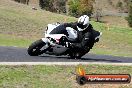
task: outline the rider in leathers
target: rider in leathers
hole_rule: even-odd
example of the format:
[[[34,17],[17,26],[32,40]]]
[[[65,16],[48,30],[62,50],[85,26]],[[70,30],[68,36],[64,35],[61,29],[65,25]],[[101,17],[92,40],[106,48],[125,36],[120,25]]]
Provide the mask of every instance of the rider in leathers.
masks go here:
[[[74,57],[76,55],[71,55],[69,56],[74,56],[70,58],[79,58],[84,55],[88,52],[89,52],[89,50],[93,47],[94,43],[94,37],[93,35],[95,30],[93,28],[89,21],[89,17],[86,15],[84,15],[80,17],[77,22],[73,23],[65,23],[60,25],[62,26],[58,26],[57,29],[61,29],[60,30],[65,28],[66,29],[68,27],[70,27],[76,30],[77,32],[77,37],[76,39],[72,39],[68,38],[68,40],[70,44],[69,43],[69,48],[72,48],[72,50],[70,51],[79,52],[77,56],[76,54],[77,57]],[[59,27],[61,28],[58,28]]]
[[[77,38],[75,40],[69,39],[70,42],[74,42],[70,44],[70,48],[71,48],[76,52],[81,52],[77,54],[78,57],[75,58],[79,58],[84,55],[88,52],[89,52],[89,50],[93,47],[95,39],[94,36],[93,37],[95,31],[89,21],[89,17],[86,15],[81,16],[78,20],[78,22],[72,23],[65,23],[64,26],[67,27],[71,27],[77,31]]]

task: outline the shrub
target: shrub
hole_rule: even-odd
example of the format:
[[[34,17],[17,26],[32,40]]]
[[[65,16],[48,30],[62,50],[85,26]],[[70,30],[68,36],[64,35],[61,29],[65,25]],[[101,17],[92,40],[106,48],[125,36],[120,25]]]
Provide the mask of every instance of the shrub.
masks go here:
[[[94,0],[69,0],[68,5],[69,3],[69,11],[70,15],[78,17],[78,16],[86,14],[87,15],[91,16],[91,15],[93,11],[93,4]]]
[[[44,9],[52,12],[56,12],[61,13],[59,12],[66,13],[66,0],[39,0],[39,7],[40,5],[41,9]]]
[[[129,11],[128,9],[129,13],[129,14],[127,18],[126,18],[128,22],[130,27],[132,27],[132,1],[130,1],[129,6]]]

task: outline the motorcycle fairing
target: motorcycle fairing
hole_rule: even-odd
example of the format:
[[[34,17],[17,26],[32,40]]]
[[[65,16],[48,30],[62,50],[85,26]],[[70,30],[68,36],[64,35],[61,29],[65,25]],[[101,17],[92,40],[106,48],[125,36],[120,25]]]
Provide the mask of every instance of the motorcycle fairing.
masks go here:
[[[74,29],[70,27],[66,27],[66,29],[69,35],[68,37],[74,39],[78,38],[77,37],[77,31]]]

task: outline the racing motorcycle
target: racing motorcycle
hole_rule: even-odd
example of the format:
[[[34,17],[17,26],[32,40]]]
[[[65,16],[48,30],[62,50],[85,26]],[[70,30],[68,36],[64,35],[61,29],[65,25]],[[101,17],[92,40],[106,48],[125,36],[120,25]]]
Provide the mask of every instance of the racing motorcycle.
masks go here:
[[[73,50],[75,49],[72,49],[69,47],[70,43],[67,39],[68,38],[73,39],[77,38],[77,31],[70,27],[65,28],[67,29],[63,28],[63,26],[59,23],[56,23],[52,24],[48,24],[45,32],[45,37],[32,43],[29,47],[27,51],[30,56],[38,56],[44,53],[46,54],[59,56],[63,55],[67,55],[71,57],[72,58],[76,58],[80,57],[80,58],[88,52],[90,52],[88,51],[92,48],[90,47],[89,47],[87,52],[83,52],[85,53],[81,56],[79,56],[79,53],[84,53],[82,52],[77,52]],[[94,36],[95,34],[95,41],[94,43],[98,42],[100,37],[102,34],[101,32],[95,31]]]

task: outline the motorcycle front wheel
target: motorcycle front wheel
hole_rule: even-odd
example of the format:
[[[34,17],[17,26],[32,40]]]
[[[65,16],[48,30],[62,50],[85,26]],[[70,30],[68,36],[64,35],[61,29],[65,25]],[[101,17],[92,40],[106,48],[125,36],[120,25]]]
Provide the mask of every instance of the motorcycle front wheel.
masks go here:
[[[41,38],[40,40],[38,40],[32,43],[29,47],[27,51],[30,56],[36,56],[40,55],[44,53],[44,50],[41,50],[42,48],[43,47],[47,44],[43,42]],[[46,49],[45,48],[45,50],[46,50]]]

